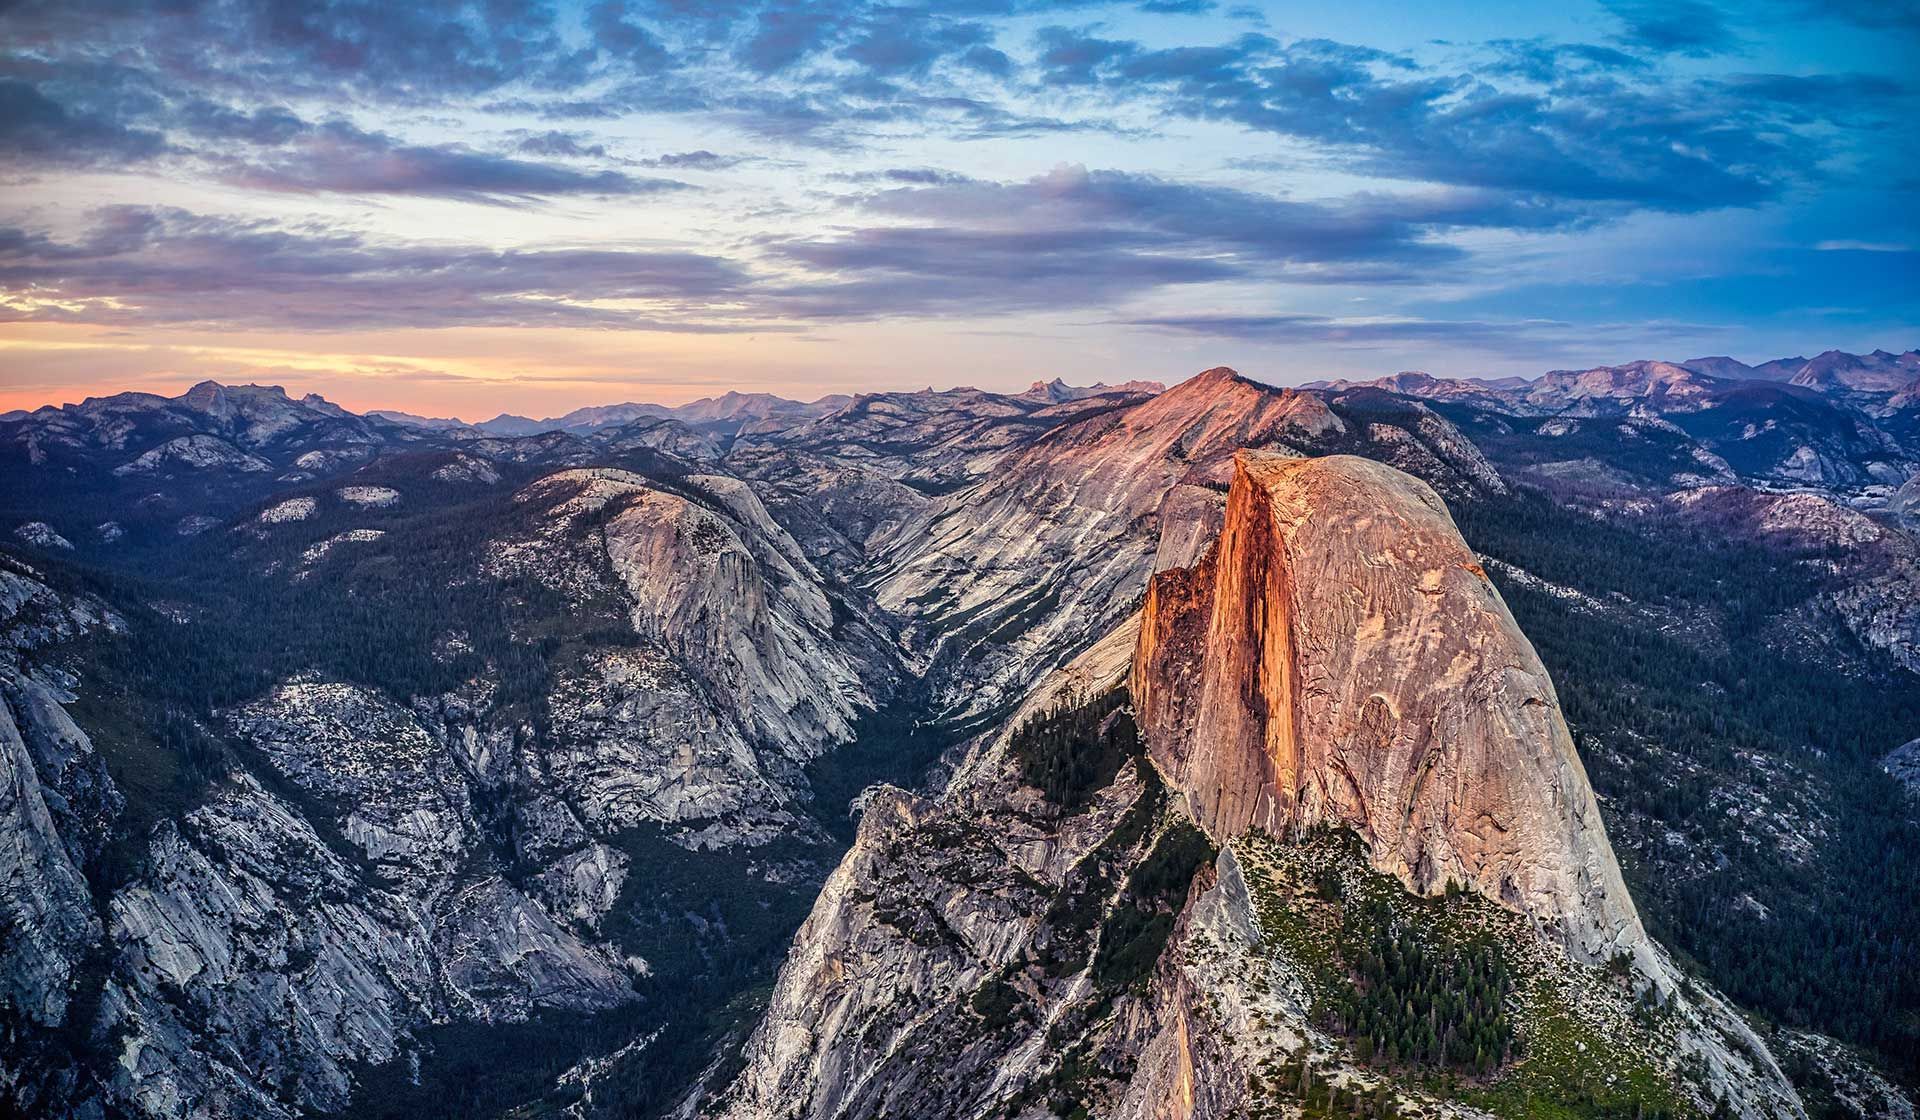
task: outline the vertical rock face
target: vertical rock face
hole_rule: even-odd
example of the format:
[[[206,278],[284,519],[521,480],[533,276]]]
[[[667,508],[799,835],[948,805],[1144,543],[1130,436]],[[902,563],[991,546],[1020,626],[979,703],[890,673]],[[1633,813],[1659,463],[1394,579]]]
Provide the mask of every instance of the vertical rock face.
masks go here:
[[[33,651],[103,628],[116,629],[124,623],[99,601],[55,593],[33,568],[0,556],[0,1037],[11,1038],[36,1027],[61,1026],[67,1019],[76,971],[101,929],[81,867],[98,847],[107,823],[120,809],[121,795],[93,755],[91,745],[61,707],[58,687],[34,676],[24,658]],[[32,1072],[22,1065],[0,1070],[0,1101],[19,1091]]]
[[[43,1026],[63,1023],[69,1001],[69,985],[76,963],[100,933],[85,881],[58,833],[53,812],[10,701],[0,695],[0,928],[8,932],[0,941],[0,998],[26,1019]]]
[[[1624,885],[1546,671],[1430,487],[1407,475],[1369,460],[1342,456],[1303,460],[1247,451],[1237,458],[1224,528],[1214,550],[1192,568],[1166,571],[1150,587],[1131,684],[1151,756],[1210,834],[1223,841],[1255,827],[1276,833],[1324,821],[1352,827],[1368,842],[1373,863],[1419,893],[1438,894],[1450,881],[1472,886],[1548,925],[1577,957],[1593,960],[1623,949],[1640,953],[1647,940]]]

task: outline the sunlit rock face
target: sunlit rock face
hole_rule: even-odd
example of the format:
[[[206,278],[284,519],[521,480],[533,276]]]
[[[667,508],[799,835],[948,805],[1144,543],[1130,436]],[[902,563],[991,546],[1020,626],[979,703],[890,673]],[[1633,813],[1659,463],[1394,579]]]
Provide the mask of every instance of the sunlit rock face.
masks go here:
[[[1370,842],[1374,863],[1420,893],[1438,893],[1451,881],[1471,885],[1553,926],[1578,955],[1591,959],[1645,942],[1546,671],[1432,489],[1412,477],[1369,460],[1342,456],[1304,460],[1246,451],[1237,458],[1223,531],[1213,552],[1192,568],[1162,573],[1150,589],[1131,683],[1150,751],[1207,831],[1222,840],[1256,827],[1275,833],[1324,820],[1351,826]]]

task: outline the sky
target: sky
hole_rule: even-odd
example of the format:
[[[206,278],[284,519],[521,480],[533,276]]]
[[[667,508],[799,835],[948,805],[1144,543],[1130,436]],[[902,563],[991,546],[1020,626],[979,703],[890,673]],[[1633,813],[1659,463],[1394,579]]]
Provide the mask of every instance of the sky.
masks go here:
[[[733,389],[792,395],[965,385],[1014,391],[1037,379],[1172,381],[1223,363],[1274,384],[1408,370],[1477,377],[1721,353],[1752,361],[1831,349],[1920,346],[1920,7],[1909,0],[1609,0],[1268,4],[1181,0],[907,3],[674,0],[412,5],[373,0],[0,0],[0,410],[134,389],[172,394],[199,380],[274,383],[346,404],[476,420],[504,411],[540,416],[623,399],[680,402]]]

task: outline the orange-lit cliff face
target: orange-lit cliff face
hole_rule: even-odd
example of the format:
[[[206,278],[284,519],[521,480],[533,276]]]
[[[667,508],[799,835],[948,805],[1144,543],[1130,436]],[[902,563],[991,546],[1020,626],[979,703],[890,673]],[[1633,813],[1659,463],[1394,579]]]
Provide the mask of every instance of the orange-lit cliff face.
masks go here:
[[[1546,672],[1432,489],[1408,475],[1369,460],[1340,456],[1302,460],[1249,451],[1236,458],[1225,526],[1214,550],[1195,567],[1159,574],[1149,592],[1131,680],[1151,756],[1208,831],[1221,840],[1255,827],[1275,832],[1323,821],[1352,826],[1369,843],[1374,864],[1422,893],[1437,893],[1456,880],[1548,923],[1577,954],[1592,959],[1646,943]]]

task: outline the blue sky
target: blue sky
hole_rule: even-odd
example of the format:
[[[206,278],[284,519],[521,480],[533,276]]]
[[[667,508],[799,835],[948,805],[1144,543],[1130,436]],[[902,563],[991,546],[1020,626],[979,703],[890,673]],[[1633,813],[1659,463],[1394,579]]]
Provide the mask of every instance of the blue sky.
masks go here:
[[[963,384],[1015,389],[1036,378],[1170,380],[1222,363],[1278,383],[1412,369],[1469,376],[1722,352],[1753,361],[1805,351],[1920,345],[1920,94],[1909,63],[1920,43],[1920,8],[1895,0],[1522,4],[1350,1],[1338,5],[970,0],[955,4],[625,3],[412,6],[381,3],[14,3],[0,4],[0,402],[14,407],[130,387],[172,390],[203,377],[280,382],[345,401],[475,417],[504,409],[540,413],[617,399],[683,400],[728,388],[814,393]]]

